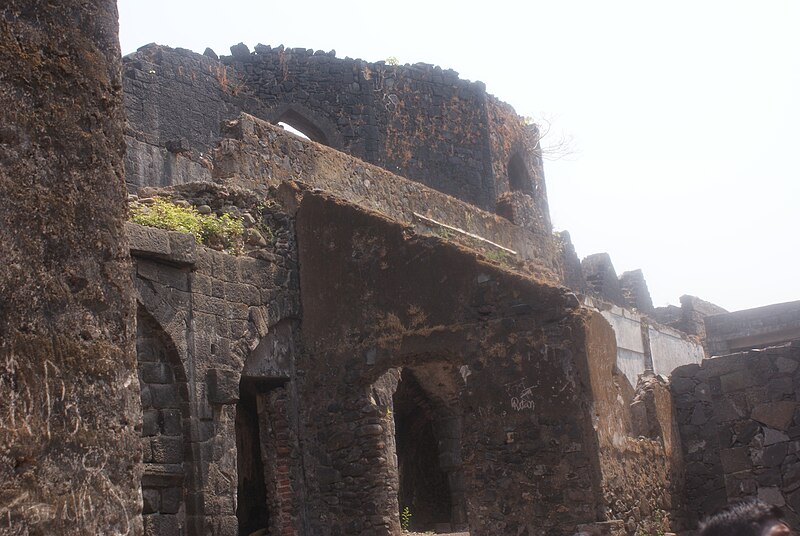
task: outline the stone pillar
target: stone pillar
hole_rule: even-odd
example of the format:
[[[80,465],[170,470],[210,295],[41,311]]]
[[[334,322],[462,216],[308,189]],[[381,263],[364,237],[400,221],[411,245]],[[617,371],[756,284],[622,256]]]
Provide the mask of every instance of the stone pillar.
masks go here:
[[[0,11],[0,484],[0,534],[141,534],[139,422],[141,415],[134,346],[132,289],[128,248],[123,228],[126,215],[122,159],[124,150],[120,58],[116,2],[112,0],[63,0],[56,2],[5,0]]]

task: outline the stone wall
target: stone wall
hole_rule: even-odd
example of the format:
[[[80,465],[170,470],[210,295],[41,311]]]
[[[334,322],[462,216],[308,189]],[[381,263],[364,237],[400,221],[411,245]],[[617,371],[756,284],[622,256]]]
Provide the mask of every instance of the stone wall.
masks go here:
[[[299,304],[296,249],[290,222],[274,201],[257,203],[254,196],[209,185],[192,185],[163,192],[164,196],[221,211],[252,214],[272,239],[242,256],[234,256],[196,245],[193,236],[130,224],[131,246],[135,262],[135,284],[140,310],[138,349],[143,414],[142,437],[145,465],[142,486],[145,503],[145,526],[151,534],[191,534],[236,535],[241,530],[267,528],[276,531],[296,526],[296,505],[286,495],[287,481],[302,480],[294,472],[298,456],[287,425],[291,417],[285,409],[286,383],[293,374]],[[263,501],[257,507],[269,515],[254,516],[252,504],[241,499],[253,490],[260,490]],[[295,466],[289,467],[290,452],[294,452]],[[237,506],[248,510],[237,519]],[[245,458],[251,465],[241,466]]]
[[[640,313],[588,297],[584,297],[584,304],[597,309],[613,329],[616,342],[616,366],[625,378],[631,388],[635,388],[642,374],[657,375],[667,378],[676,367],[692,363],[700,363],[704,356],[704,349],[698,340],[672,328],[658,324]]]
[[[443,472],[449,491],[449,517],[434,519],[443,527],[455,529],[465,522],[473,535],[508,534],[571,534],[577,525],[599,520],[599,476],[585,388],[586,353],[577,334],[584,331],[582,316],[574,314],[578,301],[568,293],[504,272],[437,238],[408,235],[401,226],[320,195],[305,194],[297,215],[303,297],[303,355],[298,365],[304,444],[311,446],[304,456],[307,479],[310,534],[394,534],[399,532],[399,497],[405,497],[404,470],[397,476],[398,465],[429,462],[403,460],[404,408],[395,397],[401,391],[396,382],[417,382],[418,417],[428,413],[439,434],[438,466],[430,462],[428,474]],[[415,527],[432,531],[432,525]],[[393,455],[396,441],[399,460]]]
[[[106,0],[45,2],[4,1],[0,21],[0,267],[0,532],[4,534],[138,534],[142,533],[138,436],[139,406],[133,331],[134,307],[129,271],[130,260],[123,225],[126,213],[122,159],[124,151],[122,101],[116,2]]]
[[[304,49],[273,48],[260,45],[253,54],[242,45],[232,48],[234,54],[217,60],[214,55],[206,56],[149,44],[125,59],[126,104],[129,117],[129,184],[136,187],[188,181],[191,176],[206,178],[203,157],[216,143],[222,119],[232,119],[242,111],[274,123],[281,121],[294,126],[314,140],[492,212],[502,206],[502,213],[517,223],[549,234],[550,226],[537,129],[527,127],[511,108],[486,93],[483,83],[460,80],[457,73],[429,65],[393,66],[383,62],[371,63]]]
[[[538,273],[540,277],[548,277],[562,282],[567,258],[551,233],[517,226],[494,214],[477,209],[460,200],[315,143],[301,140],[264,121],[242,114],[237,120],[229,123],[223,131],[225,137],[214,153],[215,179],[258,191],[290,181],[298,181],[310,187],[328,191],[368,210],[373,210],[404,224],[413,226],[417,232],[436,235],[458,242],[515,268]],[[502,250],[498,245],[514,252]]]
[[[596,447],[602,490],[602,501],[607,521],[619,522],[621,534],[657,533],[674,527],[673,519],[680,511],[679,491],[682,483],[681,465],[677,431],[673,424],[671,398],[667,387],[655,378],[639,383],[635,392],[617,366],[617,347],[614,331],[599,313],[592,313],[588,319],[585,339],[589,377],[589,385],[596,436]]]
[[[686,465],[686,490],[689,513],[696,517],[712,512],[730,500],[748,496],[757,496],[770,503],[785,507],[790,523],[795,526],[800,519],[800,465],[797,448],[800,443],[800,416],[796,394],[800,380],[800,346],[795,342],[787,345],[706,359],[701,365],[690,365],[676,369],[672,377],[672,388],[683,445],[683,454]]]
[[[731,352],[774,345],[800,338],[800,301],[795,301],[728,313],[714,314],[705,318],[705,327],[708,350],[711,355],[719,355]]]

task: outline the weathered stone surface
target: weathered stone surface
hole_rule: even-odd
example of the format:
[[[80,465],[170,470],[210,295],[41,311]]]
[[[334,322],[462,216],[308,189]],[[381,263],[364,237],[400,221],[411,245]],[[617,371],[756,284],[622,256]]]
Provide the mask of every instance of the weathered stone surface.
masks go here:
[[[140,419],[132,330],[133,306],[128,247],[123,225],[126,215],[122,160],[124,148],[120,61],[115,2],[103,0],[38,3],[10,0],[4,2],[0,22],[0,243],[0,455],[0,504],[4,505],[0,532],[15,534],[139,534],[142,530],[138,463],[141,455],[135,427]]]
[[[700,368],[681,375],[674,384],[675,392],[685,393],[687,380],[706,380],[712,387],[708,395],[684,396],[677,408],[686,464],[686,485],[687,503],[696,518],[722,506],[730,500],[756,494],[774,504],[788,504],[792,509],[799,499],[796,491],[800,485],[800,471],[797,467],[797,449],[795,437],[800,432],[795,424],[798,410],[793,387],[798,382],[798,367],[792,365],[800,356],[797,348],[787,345],[763,351],[752,351],[706,359]],[[692,419],[698,412],[711,410],[712,418],[706,425],[692,425]],[[709,395],[712,403],[709,408]]]
[[[792,423],[797,403],[793,401],[776,401],[757,405],[753,409],[751,416],[753,419],[775,429],[782,431],[786,431]]]

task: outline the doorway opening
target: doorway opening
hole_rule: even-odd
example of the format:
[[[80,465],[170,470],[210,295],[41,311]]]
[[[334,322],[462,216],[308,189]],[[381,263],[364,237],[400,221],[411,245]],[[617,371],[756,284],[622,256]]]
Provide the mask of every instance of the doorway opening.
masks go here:
[[[240,397],[236,407],[235,427],[236,433],[238,485],[237,490],[237,508],[236,515],[238,519],[239,536],[248,536],[257,531],[269,529],[270,520],[267,496],[267,490],[262,452],[261,413],[259,409],[259,399],[264,395],[260,393],[257,382],[244,376],[240,382]]]
[[[437,428],[437,424],[441,419],[441,409],[427,394],[411,370],[406,368],[402,371],[400,381],[393,398],[393,410],[399,483],[398,502],[402,522],[405,526],[404,513],[410,514],[405,528],[417,531],[435,531],[450,525],[453,515],[452,496],[448,474],[442,467]]]

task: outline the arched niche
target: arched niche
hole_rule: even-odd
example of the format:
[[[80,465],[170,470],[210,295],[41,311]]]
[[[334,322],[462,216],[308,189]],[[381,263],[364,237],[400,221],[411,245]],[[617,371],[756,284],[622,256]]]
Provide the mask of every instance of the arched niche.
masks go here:
[[[155,535],[167,535],[187,530],[187,517],[196,513],[187,510],[187,487],[186,470],[192,466],[185,432],[187,425],[188,392],[187,379],[176,348],[172,340],[155,319],[140,304],[137,309],[137,329],[136,342],[137,364],[141,392],[143,457],[144,470],[142,478],[143,516],[146,531]]]

